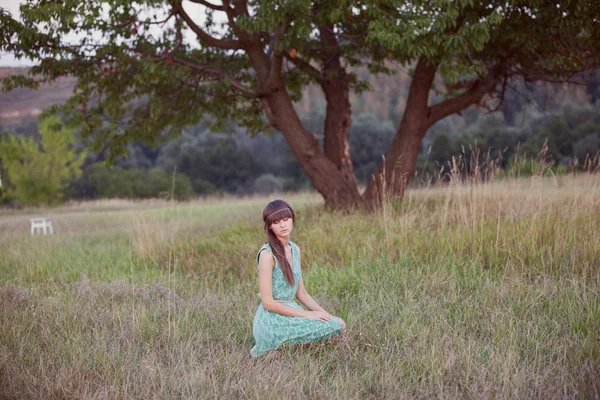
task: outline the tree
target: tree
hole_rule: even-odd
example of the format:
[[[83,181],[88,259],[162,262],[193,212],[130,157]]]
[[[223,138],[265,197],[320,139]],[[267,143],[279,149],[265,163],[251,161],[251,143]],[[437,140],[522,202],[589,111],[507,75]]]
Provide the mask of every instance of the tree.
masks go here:
[[[51,205],[57,204],[62,200],[65,188],[69,185],[69,181],[78,177],[82,173],[80,168],[84,155],[77,156],[73,146],[75,139],[70,129],[66,128],[58,117],[50,117],[40,122],[39,127],[41,140],[39,144],[33,137],[25,138],[13,134],[3,137],[0,141],[0,159],[7,178],[8,183],[5,196],[15,197],[25,204],[37,206],[42,204]]]
[[[586,92],[589,94],[591,103],[595,103],[600,97],[600,71],[596,70],[596,71],[591,72],[587,80],[586,88]]]
[[[163,147],[157,160],[157,165],[171,172],[176,165],[178,170],[187,175],[191,180],[194,191],[198,194],[204,194],[216,191],[225,191],[243,194],[250,192],[252,188],[254,180],[264,172],[264,165],[259,164],[253,157],[249,150],[238,145],[232,136],[220,137],[213,135],[200,134],[195,136],[184,134],[177,140],[172,141]]]
[[[540,130],[526,140],[522,147],[522,151],[530,155],[534,155],[546,146],[545,155],[547,162],[558,163],[562,160],[571,156],[573,150],[572,148],[573,136],[569,127],[564,117],[557,116],[553,116],[546,121]]]
[[[255,192],[262,194],[270,194],[276,191],[280,191],[283,189],[284,179],[275,176],[269,173],[260,176],[255,180],[254,185]]]
[[[72,125],[80,127],[84,136],[94,138],[94,150],[110,146],[114,158],[136,140],[163,141],[181,132],[182,128],[208,117],[214,128],[230,121],[246,128],[251,135],[271,127],[281,132],[304,171],[330,208],[349,209],[364,203],[375,209],[386,195],[402,196],[414,169],[422,139],[431,125],[472,105],[496,109],[514,78],[563,82],[600,65],[600,2],[594,1],[478,0],[383,0],[311,1],[222,0],[219,4],[209,0],[139,0],[98,0],[85,2],[32,0],[20,6],[22,23],[1,12],[0,50],[42,61],[30,70],[33,75],[2,79],[4,91],[23,86],[33,87],[64,75],[77,77],[75,93],[66,104],[52,108],[64,111]],[[376,170],[363,194],[359,193],[348,143],[351,114],[349,92],[367,90],[367,83],[357,77],[352,68],[365,65],[372,74],[395,74],[399,65],[412,66],[412,79],[403,116],[387,154]],[[301,98],[303,86],[314,84],[323,91],[326,101],[322,148],[316,136],[304,127],[292,104]],[[79,33],[79,42],[68,42],[69,33]],[[186,39],[189,32],[195,39]],[[434,93],[436,102],[429,102]]]
[[[578,160],[580,164],[584,164],[588,158],[593,159],[599,156],[600,152],[600,133],[593,133],[587,135],[573,144],[574,151],[574,157]]]
[[[348,139],[350,150],[352,155],[353,167],[355,171],[357,179],[361,184],[366,184],[375,171],[377,164],[385,154],[391,143],[394,135],[394,128],[391,122],[387,121],[383,122],[375,117],[374,114],[358,114],[350,126]]]

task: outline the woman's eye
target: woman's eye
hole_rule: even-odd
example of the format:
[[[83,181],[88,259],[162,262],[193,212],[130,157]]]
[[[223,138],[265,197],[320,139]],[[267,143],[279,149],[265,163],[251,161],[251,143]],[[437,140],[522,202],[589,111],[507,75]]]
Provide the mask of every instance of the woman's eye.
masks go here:
[[[288,221],[289,218],[288,217],[284,217],[283,220],[284,221]]]
[[[276,220],[278,221],[274,221],[273,224],[275,225],[279,224],[280,220]]]

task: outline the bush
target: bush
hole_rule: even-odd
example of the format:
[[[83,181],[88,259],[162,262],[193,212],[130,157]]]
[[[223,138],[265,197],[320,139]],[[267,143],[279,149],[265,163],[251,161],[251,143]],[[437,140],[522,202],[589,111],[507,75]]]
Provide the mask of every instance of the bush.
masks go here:
[[[593,159],[597,154],[600,150],[600,133],[590,133],[574,143],[573,148],[573,156],[579,160],[580,164],[584,162],[588,156]]]
[[[38,126],[41,138],[39,142],[32,136],[28,138],[14,134],[6,135],[0,142],[0,157],[3,168],[3,186],[2,195],[4,201],[10,203],[16,200],[21,204],[36,206],[43,205],[57,205],[63,200],[65,191],[71,180],[78,177],[81,173],[80,167],[85,156],[76,154],[74,147],[75,141],[72,131],[64,126],[59,117],[51,117],[41,121]]]
[[[284,183],[284,179],[275,176],[271,174],[263,174],[256,179],[254,183],[254,189],[256,193],[264,194],[268,194],[272,193],[276,191],[282,191]]]

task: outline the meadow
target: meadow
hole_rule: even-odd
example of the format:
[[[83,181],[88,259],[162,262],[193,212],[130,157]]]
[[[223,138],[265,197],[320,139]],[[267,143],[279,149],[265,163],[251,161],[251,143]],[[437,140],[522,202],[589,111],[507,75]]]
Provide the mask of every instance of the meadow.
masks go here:
[[[511,178],[475,185],[453,180],[447,185],[409,190],[402,201],[387,201],[379,212],[344,215],[324,210],[319,195],[309,193],[240,199],[218,198],[182,203],[157,200],[138,202],[115,200],[73,204],[51,209],[33,209],[0,213],[0,398],[250,398],[600,398],[600,174],[568,174],[549,177]],[[264,204],[279,196],[296,208],[297,222],[291,239],[301,247],[305,287],[326,310],[346,320],[350,336],[347,342],[286,350],[280,355],[251,359],[252,320],[259,301],[255,255],[265,240],[261,217]],[[30,237],[27,217],[51,215],[57,235]]]

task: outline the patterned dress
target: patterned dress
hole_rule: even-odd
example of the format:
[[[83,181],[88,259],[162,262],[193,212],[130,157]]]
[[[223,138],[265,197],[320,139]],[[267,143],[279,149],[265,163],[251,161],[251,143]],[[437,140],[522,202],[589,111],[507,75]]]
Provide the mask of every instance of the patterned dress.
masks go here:
[[[253,357],[258,357],[269,351],[283,347],[304,344],[330,338],[341,333],[342,329],[341,323],[335,318],[326,322],[300,317],[285,316],[274,312],[265,310],[261,303],[258,307],[253,322],[253,333],[256,343],[250,352]],[[286,300],[283,305],[303,310],[301,306],[294,301],[301,277],[301,270],[298,255],[299,250],[297,245],[290,241],[292,252],[294,282],[293,286],[288,285],[278,261],[275,256],[275,267],[272,278],[272,291],[274,300]],[[266,250],[274,254],[269,244],[265,243],[258,252],[257,263],[261,251]]]

